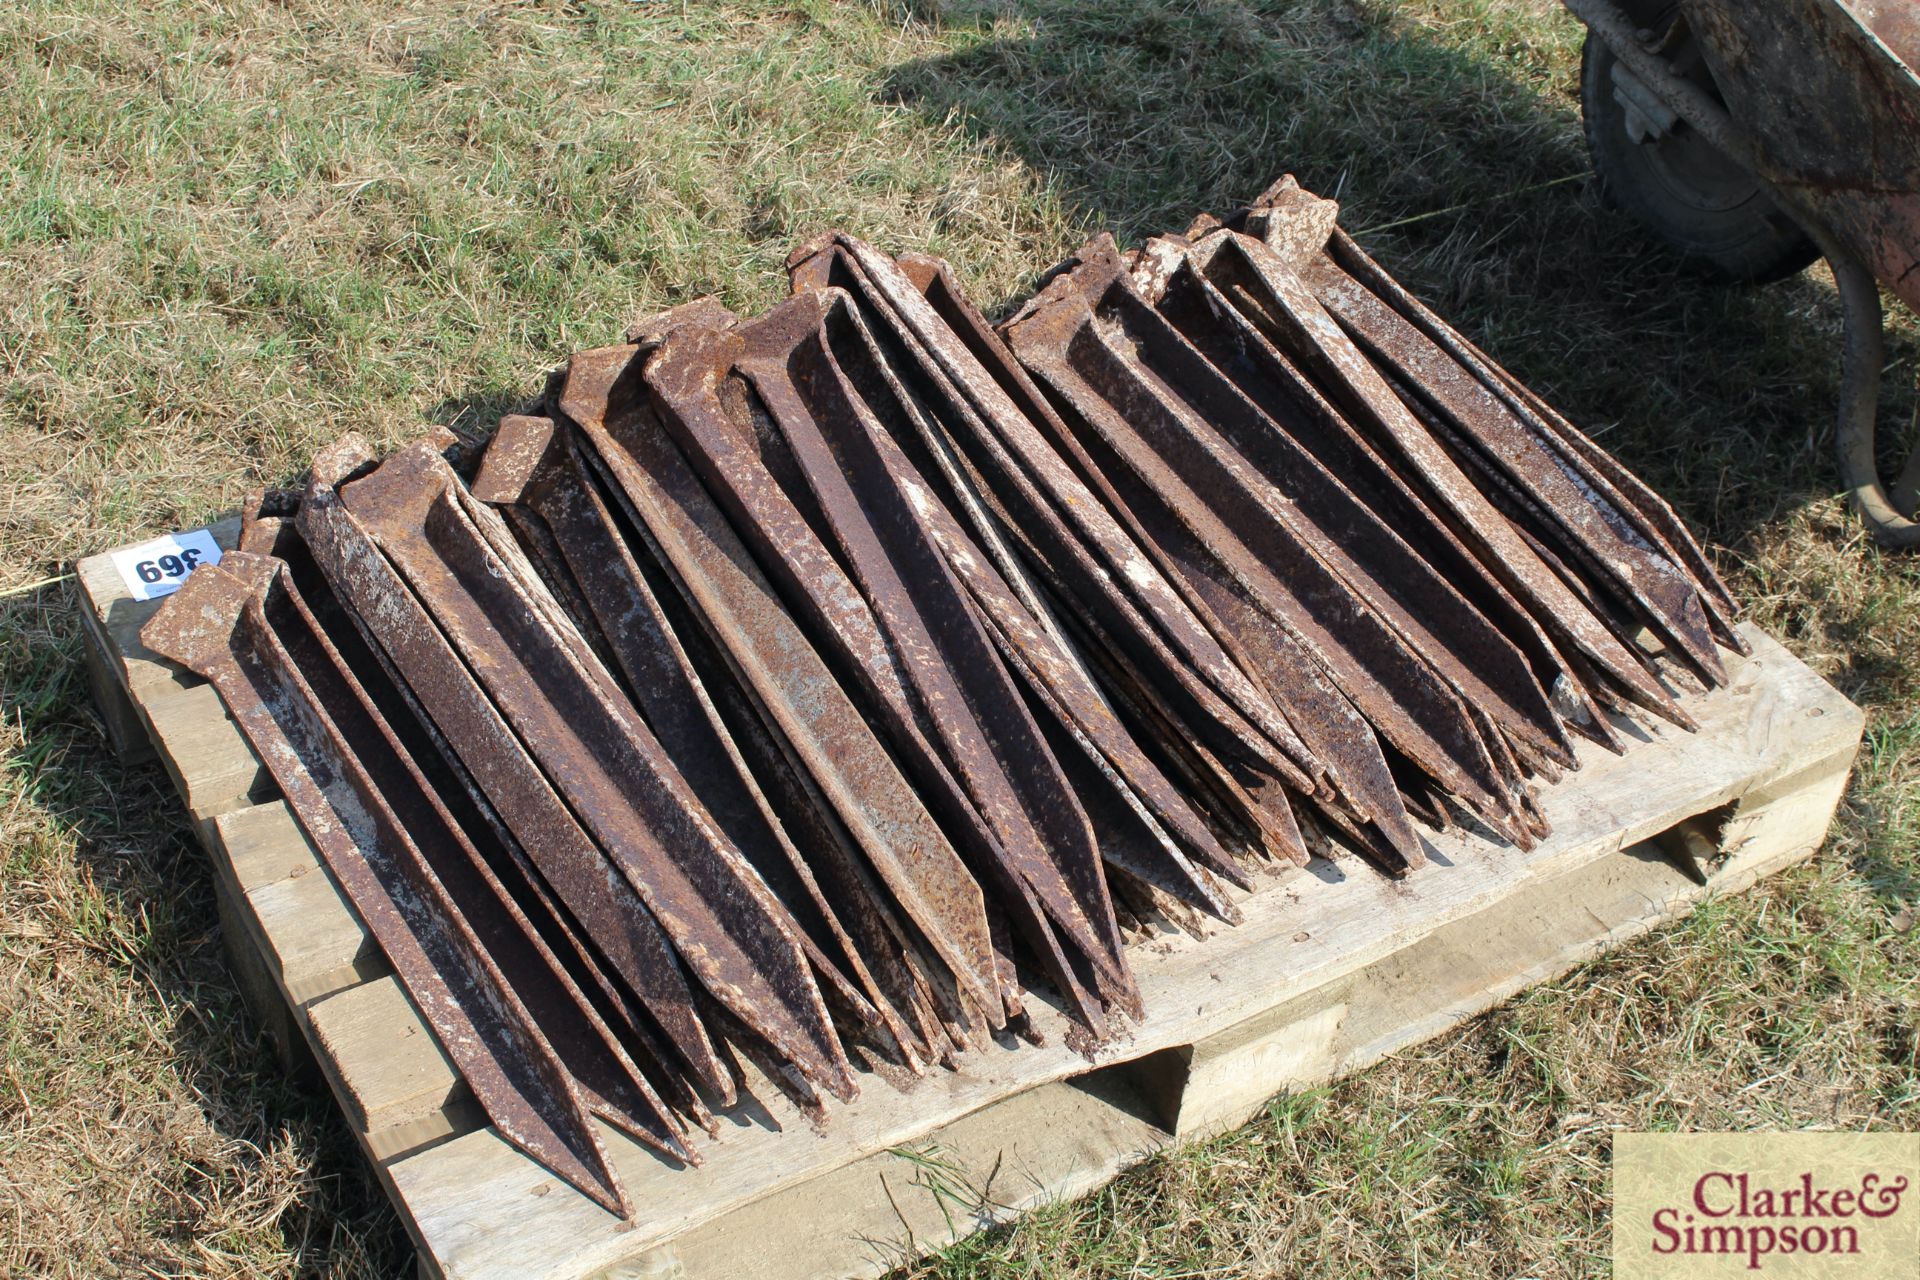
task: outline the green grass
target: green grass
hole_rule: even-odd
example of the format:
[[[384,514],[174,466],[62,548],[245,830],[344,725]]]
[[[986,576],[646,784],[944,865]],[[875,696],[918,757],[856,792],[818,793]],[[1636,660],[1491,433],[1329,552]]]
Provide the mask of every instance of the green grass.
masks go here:
[[[889,247],[945,254],[983,301],[1003,305],[1094,229],[1138,238],[1241,203],[1283,171],[1344,202],[1346,224],[1395,272],[1654,483],[1709,537],[1754,616],[1869,710],[1870,736],[1835,834],[1820,859],[1330,1089],[1277,1100],[1260,1121],[911,1269],[928,1277],[1591,1275],[1606,1271],[1609,1134],[1617,1128],[1920,1127],[1912,907],[1920,832],[1920,561],[1874,550],[1837,502],[1828,450],[1840,319],[1819,272],[1757,292],[1724,291],[1689,278],[1585,188],[1577,110],[1578,28],[1548,0],[1029,0],[763,4],[206,1],[146,5],[18,0],[0,16],[0,590],[26,588],[86,552],[225,512],[251,487],[294,478],[317,447],[351,427],[388,446],[430,421],[476,426],[538,392],[543,372],[571,350],[613,340],[632,316],[709,291],[744,309],[783,295],[782,259],[800,238],[840,225]],[[406,1242],[321,1087],[284,1077],[226,975],[206,866],[158,769],[116,764],[87,705],[71,585],[55,583],[0,598],[0,1275],[392,1275],[406,1266]],[[1897,321],[1887,421],[1912,420],[1915,329]]]

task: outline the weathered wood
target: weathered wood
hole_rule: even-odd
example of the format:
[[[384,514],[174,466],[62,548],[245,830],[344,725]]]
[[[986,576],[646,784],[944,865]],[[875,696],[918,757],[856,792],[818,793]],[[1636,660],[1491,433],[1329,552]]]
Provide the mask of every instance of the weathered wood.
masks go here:
[[[294,1014],[251,941],[251,912],[239,904],[235,893],[224,877],[216,875],[214,882],[215,904],[236,986],[254,1020],[268,1036],[282,1065],[290,1070],[314,1070],[314,1063]]]
[[[1702,897],[1746,884],[1812,852],[1806,847],[1747,864],[1709,892],[1648,843],[1603,856],[1564,876],[1537,882],[1496,910],[1464,918],[1390,957],[1184,1051],[1186,1077],[1170,1079],[1154,1060],[1099,1071],[1016,1095],[927,1135],[914,1149],[882,1151],[749,1205],[600,1274],[686,1277],[876,1275],[922,1251],[1035,1205],[1082,1194],[1168,1143],[1222,1132],[1258,1114],[1276,1092],[1315,1085],[1354,1071],[1460,1023],[1511,996],[1693,908]],[[1165,1120],[1168,1086],[1178,1089],[1176,1121]]]
[[[573,1276],[812,1277],[877,1274],[913,1255],[1036,1204],[1080,1195],[1170,1143],[1216,1133],[1247,1121],[1276,1093],[1342,1076],[1450,1028],[1503,1000],[1688,910],[1707,892],[1648,843],[1604,855],[1574,872],[1533,884],[1509,917],[1492,911],[1463,918],[1410,948],[1321,987],[1209,1040],[1028,1089],[941,1126],[769,1194],[622,1257],[583,1266],[560,1264],[536,1274]],[[477,1202],[515,1205],[502,1221],[542,1217],[542,1183],[507,1190],[480,1177],[508,1149],[483,1130],[431,1153],[444,1170],[460,1176]],[[451,1275],[512,1274],[512,1244],[547,1246],[535,1226],[533,1232],[508,1233],[491,1260],[459,1253],[446,1260]],[[395,1166],[395,1184],[418,1212],[410,1163]],[[754,1134],[763,1157],[782,1138]],[[1763,869],[1768,872],[1810,851],[1804,849]],[[439,1223],[422,1224],[430,1241]]]
[[[155,694],[140,704],[157,752],[197,824],[272,796],[277,792],[269,776],[210,684],[181,689],[157,684]]]
[[[1583,770],[1541,796],[1556,833],[1528,855],[1455,832],[1433,842],[1437,865],[1397,884],[1356,866],[1323,864],[1276,879],[1242,902],[1247,921],[1204,942],[1173,936],[1134,955],[1150,1019],[1091,1063],[1064,1046],[1064,1020],[1039,1008],[1046,1045],[990,1050],[903,1093],[867,1077],[863,1096],[817,1133],[767,1091],[767,1122],[737,1126],[703,1147],[708,1164],[695,1171],[670,1170],[629,1141],[602,1130],[643,1216],[630,1226],[615,1221],[497,1140],[287,810],[272,793],[211,692],[152,656],[113,650],[144,615],[83,571],[103,680],[137,679],[130,705],[180,787],[213,857],[240,982],[255,1003],[282,1000],[288,1018],[273,1031],[311,1046],[348,1122],[421,1249],[422,1275],[591,1277],[874,1274],[922,1250],[1048,1199],[1085,1193],[1156,1148],[1239,1124],[1279,1091],[1343,1075],[1450,1026],[1645,930],[1809,854],[1824,836],[1860,738],[1860,713],[1761,632],[1726,690],[1686,700],[1702,731],[1650,730],[1621,759],[1590,751]]]
[[[453,1066],[398,982],[389,976],[338,993],[308,1006],[309,1021],[347,1120],[380,1159],[399,1158],[443,1139],[479,1128],[485,1121]]]
[[[165,600],[134,601],[108,552],[79,560],[74,567],[82,604],[83,631],[95,701],[115,749],[126,759],[135,741],[158,754],[197,823],[273,793],[270,780],[209,687],[199,677],[148,649],[139,639],[139,630]],[[231,549],[238,540],[240,521],[236,515],[206,527],[223,549]]]
[[[1553,979],[1629,940],[1685,914],[1708,898],[1750,887],[1754,881],[1812,855],[1819,836],[1810,841],[1767,841],[1767,846],[1727,863],[1711,885],[1703,886],[1654,841],[1642,842],[1553,877],[1527,883],[1494,906],[1452,924],[1349,976],[1281,1005],[1272,1012],[1194,1047],[1174,1130],[1181,1138],[1207,1136],[1243,1124],[1277,1090],[1268,1083],[1289,1089],[1316,1085],[1357,1071],[1407,1046],[1443,1033],[1533,985]]]
[[[310,1002],[388,973],[387,963],[283,803],[277,802],[223,814],[213,819],[209,851],[227,868],[249,909],[251,941],[288,1002],[296,1011]],[[278,834],[278,845],[262,843]]]
[[[1043,1084],[963,1117],[923,1141],[887,1150],[756,1201],[596,1274],[607,1279],[696,1277],[865,1276],[881,1274],[927,1251],[1045,1204],[1085,1196],[1168,1143],[1170,1135],[1153,1117],[1153,1101],[1141,1091],[1133,1064],[1120,1064],[1074,1080]],[[458,1264],[446,1274],[465,1276]]]
[[[319,855],[305,836],[291,810],[283,802],[275,801],[224,813],[214,822],[235,884],[245,894],[265,886],[310,875],[320,867]]]
[[[141,763],[154,757],[154,747],[137,707],[127,692],[121,672],[108,656],[108,646],[99,633],[99,623],[91,610],[82,608],[83,655],[91,697],[110,745],[117,757],[125,764]]]

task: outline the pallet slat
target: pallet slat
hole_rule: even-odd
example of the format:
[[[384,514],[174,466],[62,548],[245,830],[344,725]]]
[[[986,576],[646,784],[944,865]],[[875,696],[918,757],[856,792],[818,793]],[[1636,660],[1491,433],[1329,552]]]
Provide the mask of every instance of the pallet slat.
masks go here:
[[[774,1099],[765,1125],[742,1125],[703,1145],[706,1167],[674,1171],[611,1131],[602,1130],[643,1217],[621,1225],[498,1140],[209,688],[126,643],[154,606],[132,606],[101,556],[80,566],[92,674],[127,702],[122,719],[159,747],[213,860],[239,982],[275,1033],[309,1049],[419,1247],[423,1275],[588,1277],[875,1274],[917,1252],[1045,1199],[1083,1193],[1159,1147],[1240,1124],[1278,1090],[1343,1074],[1435,1033],[1632,936],[1812,853],[1843,791],[1862,727],[1860,713],[1763,633],[1748,628],[1755,657],[1735,662],[1731,688],[1687,700],[1702,732],[1648,729],[1623,760],[1588,751],[1584,770],[1542,795],[1556,834],[1528,855],[1450,834],[1437,841],[1441,864],[1397,885],[1356,866],[1318,864],[1268,886],[1244,903],[1248,920],[1199,944],[1180,937],[1135,955],[1150,1020],[1091,1064],[1064,1046],[1062,1020],[1042,1010],[1047,1045],[974,1054],[962,1074],[935,1075],[903,1094],[875,1080],[819,1134]],[[930,1188],[952,1184],[978,1191],[979,1205]]]
[[[697,1217],[652,1240],[591,1231],[591,1204],[553,1205],[567,1190],[485,1130],[393,1166],[394,1183],[447,1275],[476,1277],[524,1274],[527,1257],[564,1258],[538,1274],[573,1277],[660,1274],[695,1280],[745,1274],[774,1277],[870,1276],[1020,1208],[1078,1195],[1173,1142],[1212,1135],[1245,1122],[1276,1092],[1324,1083],[1460,1024],[1512,995],[1686,912],[1709,893],[1649,842],[1616,850],[1504,900],[1507,911],[1467,916],[1395,954],[1286,1001],[1267,1013],[1201,1042],[1022,1091],[906,1140],[897,1141],[716,1214]],[[727,1157],[742,1167],[778,1159],[780,1146],[803,1136],[752,1132]],[[1742,865],[1726,888],[1739,888],[1806,855],[1803,848]],[[918,1162],[936,1160],[940,1182],[987,1200],[979,1212],[934,1191]],[[659,1197],[663,1179],[622,1163],[639,1196]],[[1061,1106],[1060,1098],[1121,1098],[1122,1122],[1087,1104]],[[656,1221],[671,1222],[685,1199],[668,1206],[653,1200]]]
[[[252,937],[263,961],[294,1008],[386,974],[390,967],[284,804],[277,802],[222,814],[213,820],[211,846],[219,850],[250,913]],[[261,843],[278,835],[279,843],[270,847]]]
[[[349,1124],[362,1134],[379,1159],[392,1159],[410,1154],[438,1141],[480,1128],[486,1120],[450,1061],[397,981],[389,975],[317,1001],[308,1009],[310,1023]]]
[[[140,704],[156,751],[174,781],[191,816],[200,823],[277,794],[271,779],[210,684],[181,689],[168,685],[154,686],[160,692]]]

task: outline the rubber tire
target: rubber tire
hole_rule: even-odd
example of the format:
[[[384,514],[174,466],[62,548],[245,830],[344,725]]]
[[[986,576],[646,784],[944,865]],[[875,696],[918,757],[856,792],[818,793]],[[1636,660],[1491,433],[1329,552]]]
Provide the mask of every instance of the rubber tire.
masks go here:
[[[1605,43],[1589,32],[1583,45],[1581,86],[1584,132],[1603,200],[1638,220],[1676,252],[1690,269],[1730,283],[1767,283],[1798,273],[1818,257],[1817,247],[1775,204],[1755,178],[1743,192],[1740,175],[1718,150],[1702,155],[1708,145],[1681,122],[1670,136],[1647,144],[1633,142],[1625,128],[1625,111],[1612,94],[1611,70],[1616,59]],[[1689,184],[1682,175],[1695,171],[1714,175],[1714,185],[1704,189]]]

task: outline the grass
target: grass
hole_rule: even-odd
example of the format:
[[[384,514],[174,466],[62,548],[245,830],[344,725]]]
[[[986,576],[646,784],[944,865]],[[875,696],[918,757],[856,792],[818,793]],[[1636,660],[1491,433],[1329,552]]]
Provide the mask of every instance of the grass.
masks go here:
[[[0,602],[0,1275],[394,1275],[407,1265],[406,1241],[323,1092],[284,1076],[227,977],[205,864],[158,770],[115,762],[87,705],[71,584],[45,584],[72,556],[223,513],[250,487],[295,477],[316,448],[349,426],[391,445],[426,421],[477,425],[537,392],[542,371],[573,349],[612,340],[633,315],[709,291],[748,309],[783,295],[782,258],[798,239],[831,226],[951,258],[980,298],[1003,304],[1093,229],[1131,239],[1236,205],[1285,170],[1345,203],[1345,220],[1393,270],[1650,479],[1709,537],[1752,614],[1868,710],[1871,735],[1833,837],[1817,862],[1523,996],[1492,1015],[1332,1088],[1276,1100],[1259,1122],[911,1268],[914,1277],[1592,1275],[1606,1270],[1609,1133],[1623,1128],[1919,1127],[1912,916],[1920,841],[1920,560],[1876,552],[1841,508],[1828,455],[1839,321],[1831,284],[1818,273],[1749,293],[1690,279],[1585,188],[1576,100],[1578,29],[1549,0],[996,0],[678,4],[197,0],[138,7],[83,0],[19,0],[0,9]],[[1916,328],[1899,318],[1887,420],[1912,420]]]

